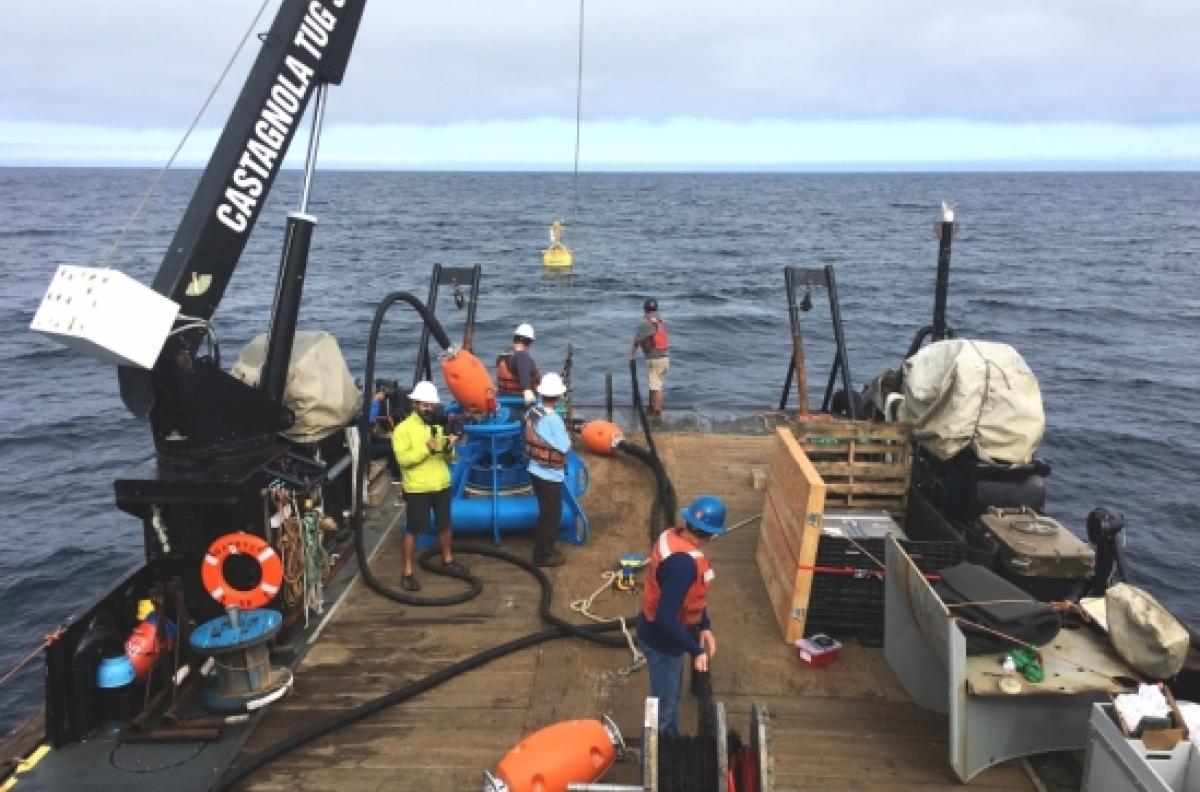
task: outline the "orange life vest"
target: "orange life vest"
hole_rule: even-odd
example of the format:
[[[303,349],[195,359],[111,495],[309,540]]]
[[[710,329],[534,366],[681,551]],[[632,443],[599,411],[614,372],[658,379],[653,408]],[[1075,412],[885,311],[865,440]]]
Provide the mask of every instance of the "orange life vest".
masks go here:
[[[654,351],[664,351],[668,349],[668,335],[665,326],[665,321],[660,317],[648,317],[648,321],[652,323],[655,328],[654,334],[643,340],[641,344],[643,351],[648,353]]]
[[[547,410],[539,405],[530,409],[526,416],[524,432],[525,445],[528,458],[547,468],[554,469],[564,469],[566,464],[566,455],[546,443],[536,431],[536,423],[547,415]]]
[[[510,347],[498,357],[496,363],[498,384],[500,393],[507,395],[521,395],[524,390],[517,376],[516,368],[513,362],[514,349]],[[540,381],[540,375],[535,361],[530,357],[532,368],[532,379],[530,388],[535,389]]]
[[[706,598],[715,574],[706,556],[691,542],[675,529],[667,529],[661,533],[654,547],[644,585],[641,611],[646,620],[653,622],[656,617],[661,592],[657,577],[658,566],[673,553],[687,553],[695,560],[698,574],[689,589],[678,617],[683,625],[689,627],[698,625],[701,621],[706,607]]]

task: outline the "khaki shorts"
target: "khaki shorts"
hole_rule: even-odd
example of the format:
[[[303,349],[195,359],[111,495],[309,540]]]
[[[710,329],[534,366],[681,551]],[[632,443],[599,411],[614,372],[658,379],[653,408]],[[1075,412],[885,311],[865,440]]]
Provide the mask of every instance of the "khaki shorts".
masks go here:
[[[649,391],[662,391],[669,366],[669,358],[649,358],[647,362]]]

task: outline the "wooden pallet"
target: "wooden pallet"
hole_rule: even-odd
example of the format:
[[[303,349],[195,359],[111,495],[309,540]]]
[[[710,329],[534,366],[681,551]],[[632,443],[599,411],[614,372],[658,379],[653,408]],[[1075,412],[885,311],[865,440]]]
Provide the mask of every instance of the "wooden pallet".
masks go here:
[[[826,487],[825,506],[859,509],[885,509],[902,525],[905,513],[912,461],[910,431],[908,424],[839,420],[798,420],[793,427],[793,432],[801,447],[820,475]]]

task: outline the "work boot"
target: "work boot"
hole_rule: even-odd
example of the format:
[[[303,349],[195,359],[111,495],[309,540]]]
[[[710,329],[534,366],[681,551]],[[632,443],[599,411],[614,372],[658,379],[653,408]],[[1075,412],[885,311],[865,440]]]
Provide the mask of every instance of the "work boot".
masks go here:
[[[559,550],[554,550],[550,555],[539,560],[535,559],[534,564],[539,567],[546,568],[562,566],[566,561],[565,557]]]

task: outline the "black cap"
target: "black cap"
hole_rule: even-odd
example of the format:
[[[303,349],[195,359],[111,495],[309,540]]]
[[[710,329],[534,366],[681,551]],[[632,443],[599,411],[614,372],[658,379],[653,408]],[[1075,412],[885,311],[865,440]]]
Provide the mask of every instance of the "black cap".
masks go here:
[[[644,301],[643,307],[645,312],[654,312],[658,311],[658,304],[656,299],[652,298],[649,298]]]

